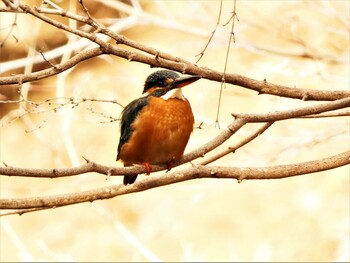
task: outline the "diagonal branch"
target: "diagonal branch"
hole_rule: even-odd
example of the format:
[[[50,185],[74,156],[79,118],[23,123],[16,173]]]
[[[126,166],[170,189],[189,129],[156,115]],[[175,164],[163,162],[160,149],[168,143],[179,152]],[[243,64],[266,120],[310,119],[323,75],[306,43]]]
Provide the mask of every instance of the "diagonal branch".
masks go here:
[[[229,154],[230,153],[235,153],[236,150],[247,144],[251,141],[259,136],[270,127],[273,123],[274,122],[268,122],[270,123],[266,123],[263,125],[253,133],[248,136],[234,145],[229,147],[223,151],[201,162],[200,161],[200,165],[206,165],[215,161]]]
[[[250,122],[272,122],[290,119],[334,110],[350,106],[350,97],[331,102],[328,102],[316,105],[308,106],[296,109],[262,114],[233,114],[236,118],[227,128],[211,140],[198,148],[183,156],[183,158],[174,164],[175,167],[201,157],[219,146],[236,133],[241,127]],[[6,165],[5,167],[0,167],[0,175],[11,176],[39,177],[44,178],[52,178],[70,176],[91,172],[95,172],[109,176],[130,175],[145,173],[145,169],[143,166],[123,167],[110,167],[95,163],[86,159],[86,163],[80,166],[70,168],[48,169],[40,169],[18,168]],[[152,170],[154,172],[163,170],[167,167],[159,166],[152,166]]]
[[[86,60],[100,55],[103,53],[100,48],[94,48],[92,49],[83,51],[77,54],[63,63],[55,65],[53,67],[28,74],[18,74],[13,76],[5,77],[0,77],[0,85],[19,84],[38,80],[53,76],[58,74],[68,69],[73,67],[81,62]]]
[[[40,9],[32,8],[19,2],[19,10],[30,14],[53,26],[87,39],[95,43],[100,46],[100,54],[94,49],[92,53],[96,52],[95,55],[84,54],[81,61],[75,61],[69,65],[56,65],[56,67],[27,75],[20,75],[9,77],[0,77],[0,85],[11,84],[21,84],[30,81],[45,78],[59,73],[56,68],[64,67],[63,71],[86,59],[103,54],[109,54],[124,58],[130,61],[134,61],[150,65],[152,67],[158,67],[165,68],[192,75],[199,75],[206,79],[219,82],[222,82],[224,76],[225,83],[232,84],[256,91],[260,94],[266,94],[304,100],[321,100],[330,101],[350,96],[350,91],[344,90],[322,90],[295,88],[288,87],[271,83],[265,80],[261,81],[253,79],[237,74],[230,74],[217,71],[204,67],[200,67],[183,59],[171,55],[154,49],[145,45],[140,44],[121,35],[114,33],[110,30],[91,18],[84,18],[71,16],[72,19],[83,20],[89,25],[96,29],[95,32],[90,33],[72,28],[46,16],[40,13]],[[137,52],[119,47],[101,40],[96,34],[98,33],[109,36],[119,44],[123,44],[138,50],[142,52]]]

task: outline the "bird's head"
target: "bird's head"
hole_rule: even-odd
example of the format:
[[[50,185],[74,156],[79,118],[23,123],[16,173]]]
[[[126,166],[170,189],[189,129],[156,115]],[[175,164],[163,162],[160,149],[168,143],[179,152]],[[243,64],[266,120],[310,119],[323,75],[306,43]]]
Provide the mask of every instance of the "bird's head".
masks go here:
[[[156,96],[162,97],[165,99],[173,98],[175,97],[180,98],[184,97],[182,95],[181,88],[201,78],[199,75],[181,77],[178,73],[168,70],[159,70],[149,75],[146,80],[144,85],[143,94],[148,95],[152,93]]]

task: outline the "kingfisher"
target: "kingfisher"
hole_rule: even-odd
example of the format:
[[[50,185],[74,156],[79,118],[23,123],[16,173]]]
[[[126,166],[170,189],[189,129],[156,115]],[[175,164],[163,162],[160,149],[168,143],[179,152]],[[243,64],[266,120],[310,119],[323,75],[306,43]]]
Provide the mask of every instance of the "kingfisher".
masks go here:
[[[182,157],[194,127],[194,116],[189,102],[184,96],[181,88],[202,78],[197,75],[180,77],[178,73],[168,70],[159,70],[149,75],[144,84],[143,95],[139,98],[134,100],[127,105],[122,112],[120,124],[120,138],[118,148],[118,152],[116,160],[121,160],[125,166],[130,166],[134,164],[141,164],[145,166],[147,176],[151,173],[151,165],[166,165],[169,171],[172,167],[173,163],[177,161]],[[124,177],[123,181],[124,185],[131,184],[135,182],[137,175],[129,175]]]

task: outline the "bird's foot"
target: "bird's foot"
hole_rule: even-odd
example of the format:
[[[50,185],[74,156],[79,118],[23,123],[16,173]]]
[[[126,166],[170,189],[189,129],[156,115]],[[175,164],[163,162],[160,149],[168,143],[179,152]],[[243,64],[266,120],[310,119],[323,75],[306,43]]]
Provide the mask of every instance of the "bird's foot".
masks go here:
[[[150,175],[150,174],[152,170],[150,164],[148,162],[144,162],[141,164],[143,164],[146,170],[146,174],[149,175]]]

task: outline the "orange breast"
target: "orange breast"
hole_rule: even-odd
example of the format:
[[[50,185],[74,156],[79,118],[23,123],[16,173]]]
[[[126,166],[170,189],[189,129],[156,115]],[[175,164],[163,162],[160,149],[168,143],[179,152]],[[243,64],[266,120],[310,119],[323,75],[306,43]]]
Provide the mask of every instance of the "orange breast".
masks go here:
[[[174,98],[166,100],[158,97],[152,97],[149,102],[142,110],[132,125],[134,131],[128,141],[122,147],[120,151],[120,159],[127,165],[145,162],[152,164],[167,164],[181,158],[191,134],[193,130],[194,120],[193,114],[189,102],[185,100]]]

